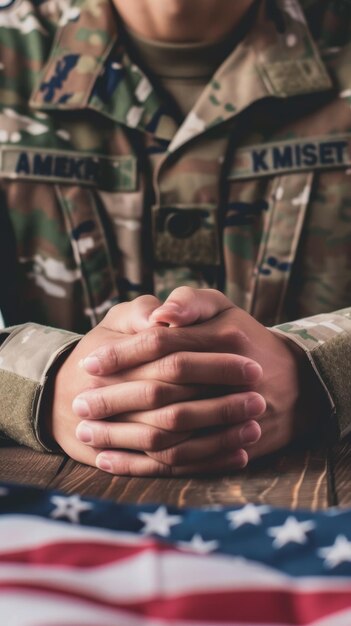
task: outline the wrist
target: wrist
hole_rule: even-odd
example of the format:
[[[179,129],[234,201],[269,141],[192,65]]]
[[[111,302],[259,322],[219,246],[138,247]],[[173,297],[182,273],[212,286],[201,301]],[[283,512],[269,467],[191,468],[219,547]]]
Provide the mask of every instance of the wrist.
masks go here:
[[[41,407],[39,418],[39,422],[40,437],[43,442],[50,451],[59,452],[63,452],[55,437],[55,414],[58,410],[57,403],[58,394],[57,389],[59,385],[60,371],[62,366],[71,353],[75,348],[77,344],[71,344],[65,351],[61,353],[49,369],[42,396]]]

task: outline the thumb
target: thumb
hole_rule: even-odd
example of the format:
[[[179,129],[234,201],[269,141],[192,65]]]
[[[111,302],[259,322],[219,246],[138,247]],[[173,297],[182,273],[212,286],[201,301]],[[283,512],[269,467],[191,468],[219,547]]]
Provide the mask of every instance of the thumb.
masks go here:
[[[195,289],[188,287],[181,287],[174,290],[167,299],[164,304],[153,311],[150,316],[150,321],[166,324],[173,327],[185,326],[209,320],[225,310],[236,306],[218,290],[208,289]]]
[[[134,334],[157,324],[157,321],[152,321],[151,316],[154,310],[160,306],[160,300],[153,296],[149,295],[139,297],[132,301],[119,304],[111,308],[104,318],[100,323],[101,326],[121,333]]]

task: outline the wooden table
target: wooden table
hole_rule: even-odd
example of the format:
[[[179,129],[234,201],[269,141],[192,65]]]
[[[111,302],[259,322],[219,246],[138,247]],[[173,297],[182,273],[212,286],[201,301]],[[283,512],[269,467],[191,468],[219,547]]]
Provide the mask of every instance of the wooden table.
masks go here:
[[[64,456],[35,453],[27,448],[13,447],[0,448],[0,480],[32,485],[59,490],[66,492],[111,499],[118,502],[139,503],[144,502],[171,504],[182,506],[202,506],[213,504],[234,505],[249,502],[263,503],[292,508],[323,509],[334,505],[351,506],[351,491],[349,483],[351,474],[351,439],[331,450],[320,447],[313,449],[292,448],[253,463],[247,470],[230,476],[174,479],[164,479],[113,477],[97,469],[79,464]]]

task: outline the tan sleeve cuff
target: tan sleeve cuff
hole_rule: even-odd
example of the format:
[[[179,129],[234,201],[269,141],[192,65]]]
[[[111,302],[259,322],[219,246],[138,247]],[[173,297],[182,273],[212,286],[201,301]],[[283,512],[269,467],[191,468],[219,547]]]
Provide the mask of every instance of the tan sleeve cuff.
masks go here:
[[[48,372],[57,359],[67,350],[80,340],[81,336],[70,332],[43,326],[31,323],[5,329],[0,333],[0,351],[0,431],[10,438],[19,443],[41,451],[50,451],[41,436],[39,418],[44,389],[48,379]]]
[[[331,419],[330,426],[330,434],[343,437],[351,431],[351,387],[350,383],[351,369],[351,307],[328,314],[322,314],[276,326],[272,330],[283,334],[304,349],[325,391],[329,402]]]

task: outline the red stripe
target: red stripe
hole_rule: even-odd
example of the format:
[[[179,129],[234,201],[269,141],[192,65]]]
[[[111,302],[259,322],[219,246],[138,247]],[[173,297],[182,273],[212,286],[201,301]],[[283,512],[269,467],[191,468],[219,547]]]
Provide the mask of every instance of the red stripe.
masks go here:
[[[175,552],[172,548],[166,544],[153,542],[149,540],[137,545],[118,545],[105,543],[81,542],[65,540],[64,542],[51,543],[42,545],[35,548],[24,550],[2,553],[0,551],[0,563],[15,563],[48,566],[67,566],[83,568],[89,568],[106,565],[124,560],[131,557],[150,551],[154,553],[171,552]]]
[[[236,621],[243,625],[255,623],[262,624],[286,623],[295,626],[306,626],[319,619],[329,616],[331,625],[333,614],[351,608],[351,593],[343,591],[303,593],[284,591],[264,591],[260,590],[219,592],[212,593],[206,589],[203,594],[197,593],[167,598],[160,596],[148,601],[140,602],[118,602],[106,601],[94,596],[48,585],[39,585],[23,583],[17,581],[13,583],[0,583],[0,591],[23,590],[39,594],[57,594],[62,602],[62,595],[73,600],[76,599],[106,608],[128,612],[133,615],[162,619],[171,621],[177,619],[190,620],[202,622],[211,621],[219,625]]]

